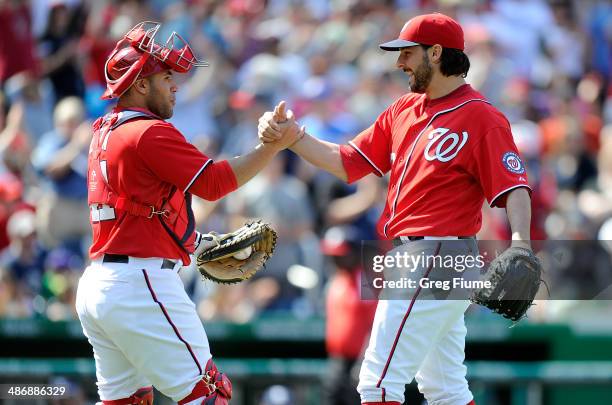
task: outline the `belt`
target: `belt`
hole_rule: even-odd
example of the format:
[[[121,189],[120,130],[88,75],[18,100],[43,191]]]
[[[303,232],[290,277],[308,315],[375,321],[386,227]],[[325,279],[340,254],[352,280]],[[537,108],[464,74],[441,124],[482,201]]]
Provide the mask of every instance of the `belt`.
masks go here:
[[[399,246],[405,243],[414,241],[425,240],[425,239],[432,240],[448,240],[449,237],[436,237],[416,236],[401,236],[393,239],[393,246]],[[450,237],[451,241],[452,239],[474,239],[476,236],[460,236],[456,237]]]
[[[110,254],[104,254],[102,262],[105,263],[121,263],[128,264],[130,261],[130,257],[126,255]],[[162,263],[160,267],[162,269],[172,269],[176,266],[177,262],[167,259],[163,259]]]

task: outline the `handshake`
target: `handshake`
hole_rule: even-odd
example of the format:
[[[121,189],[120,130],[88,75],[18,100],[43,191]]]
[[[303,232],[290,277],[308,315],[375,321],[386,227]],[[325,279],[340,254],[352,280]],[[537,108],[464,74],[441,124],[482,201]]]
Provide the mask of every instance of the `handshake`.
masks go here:
[[[305,126],[300,127],[296,121],[292,110],[286,110],[286,105],[285,101],[281,101],[278,105],[276,105],[273,112],[268,111],[261,116],[258,123],[258,136],[260,141],[264,144],[278,148],[278,150],[282,150],[292,146],[304,137],[305,133]]]

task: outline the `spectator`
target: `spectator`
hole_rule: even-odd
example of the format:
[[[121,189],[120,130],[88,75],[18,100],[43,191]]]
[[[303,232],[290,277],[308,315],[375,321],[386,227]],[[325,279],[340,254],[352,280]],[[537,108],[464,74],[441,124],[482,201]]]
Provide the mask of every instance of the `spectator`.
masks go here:
[[[84,85],[81,71],[77,58],[79,54],[79,37],[82,33],[81,21],[83,20],[82,7],[78,7],[72,10],[65,3],[57,2],[51,6],[46,29],[39,41],[40,52],[43,58],[43,71],[49,78],[53,86],[56,102],[68,96],[76,96],[83,99],[84,93]]]
[[[23,119],[20,126],[22,142],[29,146],[37,143],[44,133],[50,131],[53,127],[52,117],[53,105],[52,89],[49,82],[45,80],[41,81],[27,72],[22,72],[11,77],[6,81],[5,86],[6,95],[9,103],[13,105],[20,105],[23,111]]]
[[[29,1],[25,0],[9,1],[11,0],[0,0],[0,38],[3,38],[0,42],[0,87],[4,85],[5,81],[13,75],[26,71],[34,74],[38,74],[38,61],[36,56],[34,39],[32,32],[32,22],[29,5]]]
[[[0,265],[0,318],[26,318],[32,316],[32,297],[26,293],[26,289],[22,284],[17,282],[8,270]]]
[[[2,259],[3,266],[9,271],[10,277],[14,280],[17,285],[17,291],[23,291],[31,299],[37,295],[41,290],[44,265],[47,253],[38,242],[35,224],[35,214],[29,210],[22,210],[13,214],[8,221],[7,229],[10,241],[9,248],[4,251]]]
[[[269,94],[261,93],[257,93],[253,94],[245,91],[236,91],[231,94],[229,100],[229,104],[236,116],[236,121],[233,127],[229,132],[224,140],[221,150],[221,154],[225,156],[238,156],[254,147],[257,143],[256,128],[253,124],[264,113],[271,102],[272,98]]]
[[[33,209],[33,207],[23,201],[23,185],[21,181],[10,173],[0,174],[0,252],[10,244],[7,228],[8,221],[12,214],[22,209]]]
[[[42,296],[47,300],[46,317],[53,321],[76,319],[76,314],[75,307],[77,286],[83,264],[83,260],[76,254],[64,248],[56,248],[47,255],[45,262],[45,273],[43,277]]]
[[[327,287],[326,313],[327,317],[326,332],[326,347],[330,359],[329,374],[325,384],[327,405],[351,405],[361,402],[356,389],[357,381],[353,372],[353,368],[360,363],[364,347],[370,332],[376,308],[376,301],[363,300],[361,295],[362,257],[362,243],[364,236],[357,228],[349,226],[337,226],[327,230],[321,243],[322,252],[330,258],[332,263],[333,274]]]
[[[44,188],[44,192],[39,200],[37,208],[39,228],[46,243],[50,245],[55,245],[65,242],[72,243],[79,245],[81,239],[90,234],[89,213],[86,200],[87,196],[86,176],[87,172],[87,155],[91,134],[90,125],[84,121],[84,108],[81,100],[75,97],[69,97],[58,103],[54,113],[55,129],[43,136],[33,153],[32,164],[41,176]]]

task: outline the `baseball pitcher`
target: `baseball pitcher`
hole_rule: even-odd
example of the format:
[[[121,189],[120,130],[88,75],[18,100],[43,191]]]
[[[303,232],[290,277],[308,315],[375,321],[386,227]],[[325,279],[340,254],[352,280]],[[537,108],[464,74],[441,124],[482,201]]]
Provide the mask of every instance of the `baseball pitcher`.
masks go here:
[[[408,75],[411,91],[390,105],[371,126],[344,146],[322,141],[306,133],[290,149],[313,164],[350,183],[372,173],[378,176],[390,175],[385,207],[378,224],[378,231],[382,238],[393,240],[397,250],[413,254],[476,254],[478,248],[475,237],[481,226],[481,209],[485,198],[493,207],[505,207],[513,233],[512,247],[503,255],[495,280],[504,279],[503,272],[511,273],[510,280],[526,280],[533,286],[539,286],[539,267],[530,249],[530,190],[524,166],[514,144],[508,120],[464,80],[469,68],[469,59],[464,53],[464,37],[462,27],[450,17],[436,13],[415,17],[405,24],[398,38],[380,46],[383,50],[398,52],[396,67]],[[421,299],[428,292],[416,287],[405,299],[379,300],[369,343],[361,369],[358,389],[363,405],[400,405],[404,400],[404,386],[416,378],[418,386],[430,405],[473,405],[473,396],[468,387],[464,362],[465,334],[464,313],[471,302],[467,299]],[[261,141],[272,143],[283,139],[283,132],[291,127],[295,134],[297,125],[293,119],[284,117],[284,104],[260,117],[259,134]],[[503,299],[504,287],[478,293],[483,302],[503,302],[490,307],[513,319],[520,319],[531,302],[527,299],[515,299],[518,305],[508,307]],[[425,278],[437,269],[431,263],[422,265],[414,271]]]

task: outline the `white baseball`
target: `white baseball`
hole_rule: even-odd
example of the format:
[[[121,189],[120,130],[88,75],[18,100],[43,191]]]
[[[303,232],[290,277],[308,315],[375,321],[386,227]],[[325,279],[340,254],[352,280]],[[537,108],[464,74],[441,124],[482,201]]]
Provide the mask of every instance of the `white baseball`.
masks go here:
[[[249,246],[237,252],[233,255],[234,258],[238,260],[244,260],[248,258],[252,253],[252,248]]]

